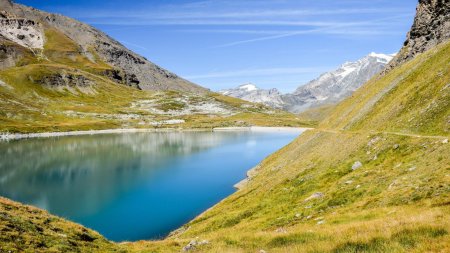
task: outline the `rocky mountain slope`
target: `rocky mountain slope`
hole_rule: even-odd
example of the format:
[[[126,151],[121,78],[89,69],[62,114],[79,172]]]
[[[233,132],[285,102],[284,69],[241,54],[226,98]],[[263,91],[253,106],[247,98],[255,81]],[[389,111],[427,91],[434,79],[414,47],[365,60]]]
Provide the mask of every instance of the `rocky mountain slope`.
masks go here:
[[[0,15],[1,21],[0,35],[4,38],[16,43],[21,46],[32,50],[38,55],[44,48],[44,41],[48,40],[51,32],[55,32],[74,43],[74,50],[64,52],[68,58],[82,57],[93,63],[99,60],[103,61],[113,67],[100,74],[109,78],[115,82],[124,84],[147,90],[174,90],[194,92],[205,92],[205,89],[179,77],[172,73],[154,64],[143,57],[136,54],[102,32],[92,27],[65,16],[43,12],[32,8],[17,4],[13,4],[10,0],[1,0],[1,11]],[[15,57],[16,63],[19,61],[21,57]]]
[[[374,76],[382,71],[385,67],[392,59],[393,55],[371,53],[358,61],[345,63],[337,69],[323,74],[319,77],[300,87],[292,93],[288,94],[280,94],[277,89],[266,90],[257,88],[252,85],[252,89],[247,89],[248,85],[243,85],[235,89],[222,90],[220,93],[253,102],[261,103],[274,108],[281,109],[296,113],[304,111],[308,109],[337,103],[349,96],[360,87]]]
[[[276,89],[265,90],[259,88],[253,84],[249,83],[250,84],[244,84],[236,88],[232,89],[227,89],[218,92],[224,95],[242,99],[248,101],[263,104],[270,107],[278,109],[282,109],[284,104],[281,93]]]
[[[115,128],[138,128],[173,127],[181,128],[227,126],[237,125],[242,126],[260,124],[297,125],[301,122],[293,116],[283,112],[213,93],[204,88],[189,82],[139,56],[102,32],[70,18],[59,15],[47,13],[6,0],[0,0],[0,132],[23,132],[62,131]]]

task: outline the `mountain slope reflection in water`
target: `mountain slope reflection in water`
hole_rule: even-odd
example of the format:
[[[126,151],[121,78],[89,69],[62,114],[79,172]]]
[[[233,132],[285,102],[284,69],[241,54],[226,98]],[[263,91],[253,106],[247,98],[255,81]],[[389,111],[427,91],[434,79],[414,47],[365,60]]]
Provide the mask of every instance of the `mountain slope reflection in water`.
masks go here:
[[[265,157],[293,140],[300,132],[178,132],[93,135],[38,139],[32,139],[0,143],[0,195],[45,209],[52,213],[80,223],[98,231],[109,239],[117,241],[160,238],[185,223],[233,192],[233,185],[244,178],[246,171],[256,165]]]

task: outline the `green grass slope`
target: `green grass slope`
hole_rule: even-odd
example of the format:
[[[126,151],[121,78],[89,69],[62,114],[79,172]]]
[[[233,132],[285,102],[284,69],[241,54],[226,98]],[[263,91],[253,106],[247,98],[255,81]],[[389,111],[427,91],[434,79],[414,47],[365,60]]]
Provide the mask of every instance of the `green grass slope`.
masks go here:
[[[124,250],[120,250],[118,246],[108,241],[96,232],[85,228],[79,225],[48,214],[48,213],[34,207],[22,205],[0,197],[0,252],[124,252]]]
[[[302,121],[307,122],[316,127],[320,124],[319,123],[326,119],[329,114],[333,111],[336,106],[336,104],[327,104],[329,105],[324,105],[316,108],[312,108],[298,114],[298,118]]]
[[[207,245],[197,246],[197,252],[257,252],[262,250],[272,252],[450,252],[450,148],[449,139],[450,96],[450,42],[425,53],[383,76],[377,77],[358,90],[353,96],[337,106],[327,119],[322,122],[319,128],[305,133],[289,145],[269,157],[258,167],[256,175],[252,177],[244,188],[195,219],[165,241],[157,244],[142,244],[152,250],[167,252],[180,250],[179,246],[197,238],[210,241]]]
[[[448,135],[450,131],[450,56],[450,47],[448,43],[439,46],[422,55],[413,61],[407,63],[391,71],[389,75],[373,79],[362,88],[355,92],[352,97],[339,104],[330,116],[322,123],[320,127],[353,130],[368,129],[382,131],[439,135]]]

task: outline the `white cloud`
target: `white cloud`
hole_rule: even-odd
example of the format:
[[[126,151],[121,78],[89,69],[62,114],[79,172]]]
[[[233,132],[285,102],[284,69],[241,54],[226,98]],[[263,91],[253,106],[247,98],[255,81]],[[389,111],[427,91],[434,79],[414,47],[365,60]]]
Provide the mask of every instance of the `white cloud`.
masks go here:
[[[224,47],[228,47],[260,41],[264,41],[282,38],[300,35],[305,34],[339,34],[343,35],[348,34],[357,35],[380,34],[384,33],[386,30],[374,30],[374,27],[383,25],[387,21],[397,20],[405,17],[404,15],[396,16],[360,22],[338,23],[334,23],[330,25],[315,29],[288,32],[280,34],[250,39],[246,40],[242,40],[228,43],[216,46],[216,48]]]
[[[72,13],[82,18],[118,18],[137,19],[149,21],[175,20],[179,20],[183,21],[191,19],[197,20],[202,19],[239,19],[239,20],[251,18],[285,18],[289,17],[298,19],[304,17],[331,15],[365,14],[377,14],[398,13],[403,10],[397,9],[384,9],[366,8],[362,9],[354,8],[349,8],[347,9],[330,9],[326,10],[308,9],[291,9],[267,10],[263,9],[251,11],[236,11],[218,12],[214,10],[202,11],[195,10],[191,11],[160,11],[154,12],[148,10],[142,11],[107,11],[87,12],[81,11]]]

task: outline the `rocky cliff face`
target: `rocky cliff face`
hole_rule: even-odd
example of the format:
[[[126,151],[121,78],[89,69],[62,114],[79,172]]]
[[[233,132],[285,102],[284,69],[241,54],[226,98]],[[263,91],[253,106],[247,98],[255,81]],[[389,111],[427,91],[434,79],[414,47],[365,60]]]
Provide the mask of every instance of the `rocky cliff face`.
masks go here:
[[[425,51],[435,46],[440,43],[450,39],[450,1],[446,0],[420,0],[417,9],[417,13],[414,22],[401,51],[391,63],[388,69],[390,69],[402,63],[411,59],[416,55]]]
[[[0,17],[4,17],[0,21],[0,34],[7,39],[20,45],[32,49],[43,49],[44,43],[44,36],[40,24],[35,22],[36,21],[20,18],[8,17],[8,14],[5,12],[0,12]]]
[[[121,80],[113,79],[115,81],[146,90],[175,90],[198,93],[204,93],[208,90],[181,78],[174,74],[158,66],[141,56],[134,53],[104,33],[88,25],[67,17],[61,15],[51,14],[18,4],[14,4],[9,0],[0,0],[0,36],[4,39],[30,49],[44,49],[46,40],[45,35],[46,31],[53,29],[65,35],[73,42],[77,44],[79,53],[94,62],[95,56],[99,56],[101,60],[113,67],[116,71],[122,75]]]

